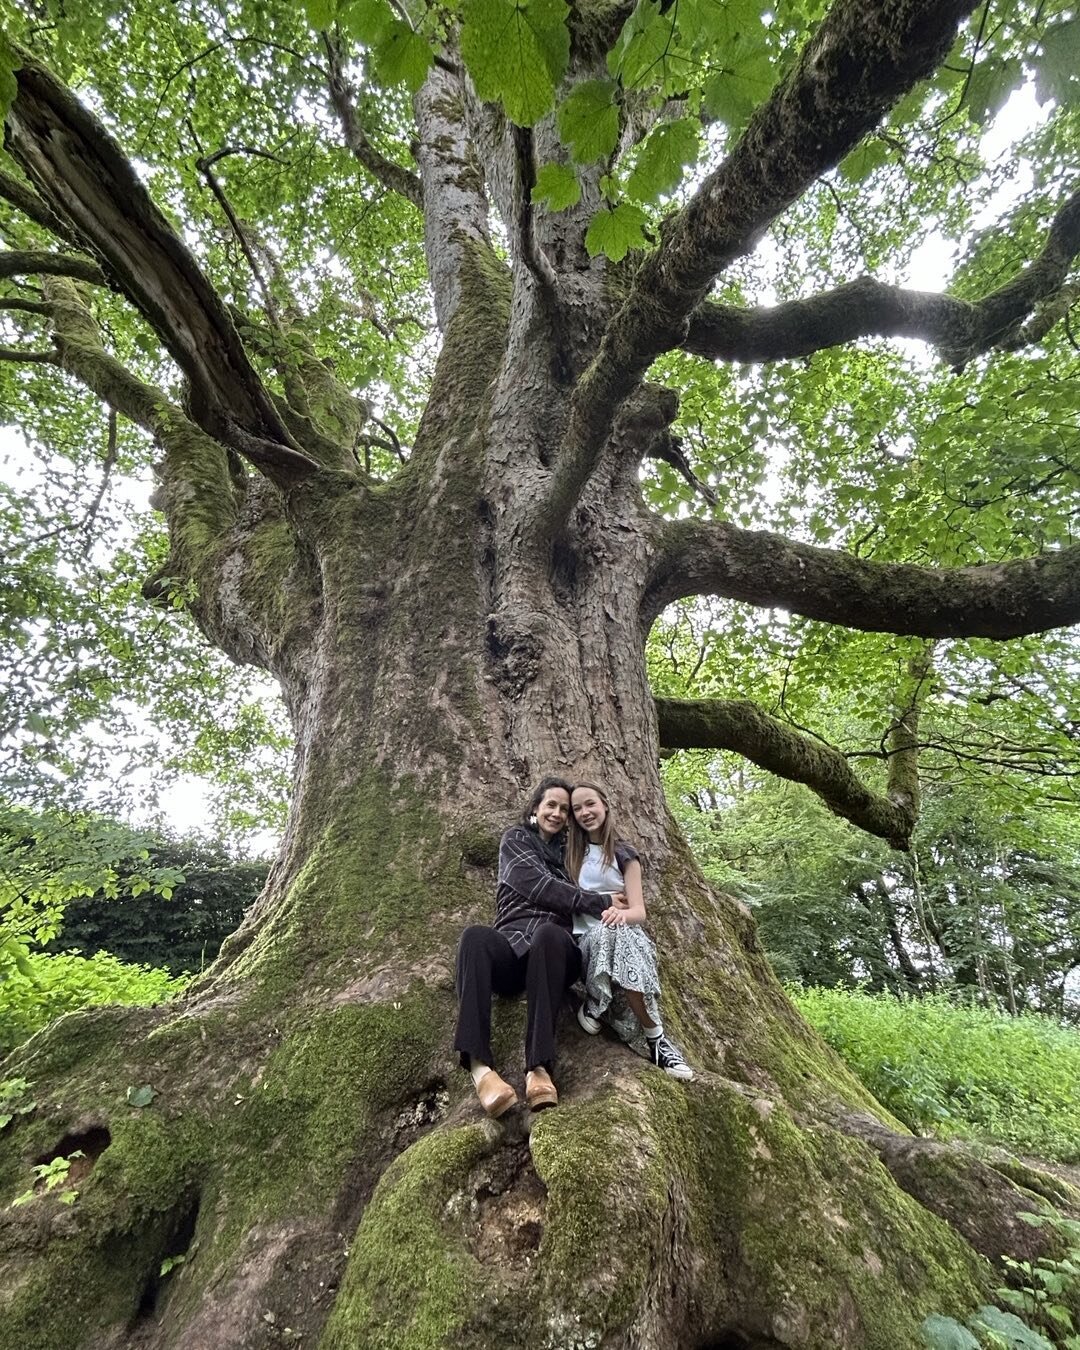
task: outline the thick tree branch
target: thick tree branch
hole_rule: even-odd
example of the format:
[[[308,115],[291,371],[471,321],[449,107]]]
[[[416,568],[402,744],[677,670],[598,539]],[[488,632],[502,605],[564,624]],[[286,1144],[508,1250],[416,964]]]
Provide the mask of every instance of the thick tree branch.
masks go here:
[[[670,750],[696,748],[726,749],[740,754],[768,771],[811,788],[831,811],[906,852],[917,813],[872,791],[856,776],[842,752],[789,727],[746,700],[683,700],[656,698],[661,747]]]
[[[163,506],[169,521],[173,557],[179,561],[174,575],[194,576],[204,556],[215,547],[236,519],[236,506],[224,449],[188,419],[182,410],[155,387],[140,380],[104,348],[97,325],[71,280],[57,278],[46,282],[46,302],[49,307],[59,364],[108,406],[152,435],[166,456],[159,470],[165,486]]]
[[[683,343],[688,319],[718,274],[735,259],[751,250],[767,227],[821,175],[840,161],[876,124],[888,108],[940,63],[954,40],[959,22],[975,8],[976,0],[872,0],[838,0],[803,49],[794,67],[755,114],[731,154],[665,228],[659,248],[644,261],[625,301],[608,326],[597,355],[576,389],[563,449],[539,523],[539,533],[551,535],[562,526],[602,452],[617,409],[659,354]]]
[[[0,310],[8,310],[46,316],[51,314],[50,306],[46,302],[27,299],[22,297],[5,296],[0,298]]]
[[[797,543],[777,534],[742,529],[723,522],[684,520],[659,525],[657,550],[643,601],[643,616],[649,624],[666,604],[688,595],[711,594],[780,609],[856,629],[929,637],[979,636],[1005,639],[1080,622],[1080,546],[1047,551],[1016,561],[941,569],[860,559],[846,553]]]
[[[6,348],[0,348],[0,361],[18,363],[59,364],[59,359],[56,352],[30,350],[18,348]]]
[[[326,33],[322,34],[328,58],[329,86],[330,98],[338,117],[346,146],[361,165],[386,188],[401,195],[422,211],[424,206],[423,189],[420,179],[413,173],[381,154],[370,142],[359,121],[353,99],[353,93],[344,70],[344,55],[338,43]]]
[[[889,801],[909,815],[913,825],[921,812],[921,788],[919,774],[919,724],[923,700],[927,691],[933,663],[934,643],[926,643],[918,653],[911,657],[896,702],[895,718],[888,732],[889,749],[887,794]]]
[[[59,254],[44,250],[19,250],[0,253],[0,278],[25,275],[50,275],[70,277],[95,285],[107,285],[106,277],[96,262],[86,256]]]
[[[419,135],[418,155],[424,191],[424,233],[426,257],[439,329],[445,334],[461,297],[461,277],[467,254],[480,244],[485,254],[491,253],[484,171],[465,124],[463,79],[435,65],[413,100]]]
[[[1070,197],[1054,218],[1046,244],[1040,255],[1014,278],[974,304],[948,295],[915,291],[888,285],[866,276],[822,294],[768,308],[749,309],[707,301],[693,312],[683,349],[714,360],[762,362],[802,357],[818,350],[870,336],[919,338],[933,344],[950,365],[960,366],[993,346],[1010,347],[1041,339],[1052,325],[1040,321],[1029,335],[1021,326],[1041,306],[1048,306],[1060,294],[1070,267],[1080,250],[1080,190]],[[1053,311],[1055,322],[1064,314]]]
[[[211,437],[230,444],[276,482],[285,486],[316,472],[316,464],[293,446],[270,397],[254,371],[224,305],[184,243],[152,201],[133,168],[107,130],[54,76],[26,55],[16,75],[18,91],[7,117],[10,150],[51,209],[65,220],[102,261],[111,278],[151,324],[190,382],[192,416]]]
[[[70,229],[58,218],[45,201],[26,184],[4,171],[0,169],[0,197],[6,200],[22,213],[53,235],[70,240],[71,236]]]

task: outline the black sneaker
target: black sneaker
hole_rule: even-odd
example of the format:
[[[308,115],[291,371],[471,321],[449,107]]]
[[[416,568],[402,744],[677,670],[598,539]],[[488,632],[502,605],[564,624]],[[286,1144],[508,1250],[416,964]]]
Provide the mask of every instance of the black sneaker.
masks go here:
[[[664,1035],[653,1039],[645,1038],[652,1063],[674,1078],[685,1080],[692,1080],[694,1076],[692,1069],[674,1044]]]

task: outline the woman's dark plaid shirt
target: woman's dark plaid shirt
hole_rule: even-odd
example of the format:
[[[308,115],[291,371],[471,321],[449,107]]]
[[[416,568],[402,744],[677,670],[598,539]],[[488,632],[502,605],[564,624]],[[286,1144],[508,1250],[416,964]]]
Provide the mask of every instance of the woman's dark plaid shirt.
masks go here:
[[[537,832],[522,825],[509,828],[502,837],[499,855],[495,929],[504,933],[518,955],[525,955],[538,927],[544,923],[555,923],[568,931],[572,930],[574,912],[598,916],[611,904],[607,896],[578,888],[569,880],[563,867],[561,846],[545,843]]]

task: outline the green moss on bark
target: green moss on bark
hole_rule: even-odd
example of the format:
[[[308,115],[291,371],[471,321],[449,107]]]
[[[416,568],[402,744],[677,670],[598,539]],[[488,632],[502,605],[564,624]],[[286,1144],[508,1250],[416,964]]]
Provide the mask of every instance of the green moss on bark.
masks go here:
[[[476,1259],[467,1250],[454,1209],[454,1193],[462,1186],[471,1167],[491,1148],[487,1129],[479,1124],[430,1134],[394,1161],[377,1187],[352,1244],[349,1261],[335,1307],[319,1345],[319,1350],[441,1350],[455,1342],[483,1283]]]

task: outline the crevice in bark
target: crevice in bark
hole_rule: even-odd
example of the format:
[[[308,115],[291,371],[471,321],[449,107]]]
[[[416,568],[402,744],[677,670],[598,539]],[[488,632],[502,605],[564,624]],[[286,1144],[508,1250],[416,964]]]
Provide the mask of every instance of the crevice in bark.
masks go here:
[[[161,1245],[161,1253],[152,1266],[138,1299],[137,1313],[130,1330],[137,1335],[139,1323],[153,1319],[158,1315],[163,1297],[170,1288],[168,1281],[172,1271],[187,1261],[194,1240],[200,1209],[200,1196],[193,1192],[183,1200],[174,1213],[171,1229],[167,1230]]]
[[[90,1174],[98,1160],[111,1143],[111,1134],[106,1126],[91,1124],[69,1131],[50,1149],[34,1158],[34,1165],[44,1165],[61,1158],[69,1158],[78,1151],[83,1157],[73,1158],[66,1180],[66,1185],[75,1186]]]

